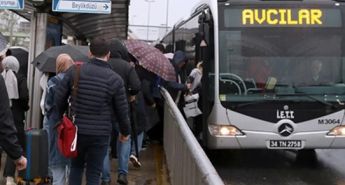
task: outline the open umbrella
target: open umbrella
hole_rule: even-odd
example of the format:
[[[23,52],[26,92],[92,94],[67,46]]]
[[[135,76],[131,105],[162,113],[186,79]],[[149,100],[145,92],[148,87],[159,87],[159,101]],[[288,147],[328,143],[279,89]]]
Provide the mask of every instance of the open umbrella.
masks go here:
[[[17,46],[14,46],[9,48],[10,52],[11,50],[11,55],[17,58],[20,64],[20,68],[18,73],[20,73],[24,75],[25,76],[27,76],[28,60],[28,50],[26,48]]]
[[[8,46],[8,43],[5,37],[0,33],[0,56],[5,54],[7,50]]]
[[[88,51],[88,47],[86,46],[80,46],[65,45],[61,46],[57,46],[51,47],[45,51],[44,51],[33,60],[32,64],[37,67],[40,71],[45,72],[51,72],[55,73],[56,67],[56,58],[57,58],[59,54],[65,53],[70,55],[75,62],[80,61],[80,62],[84,62],[88,61],[87,53]]]
[[[136,40],[128,40],[124,42],[124,43],[127,48],[129,53],[135,57],[138,61],[140,66],[141,66],[147,70],[154,73],[162,78],[167,81],[176,81],[175,71],[173,66],[168,59],[168,58],[165,57],[163,53],[156,48],[142,41]]]

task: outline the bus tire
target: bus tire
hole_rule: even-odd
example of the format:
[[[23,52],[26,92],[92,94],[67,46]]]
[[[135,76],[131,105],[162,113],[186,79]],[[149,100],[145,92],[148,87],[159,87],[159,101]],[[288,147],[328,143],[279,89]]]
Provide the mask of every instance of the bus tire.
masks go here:
[[[296,160],[297,163],[300,164],[310,165],[317,164],[317,155],[315,151],[315,149],[302,149],[304,150],[299,150],[297,151]]]

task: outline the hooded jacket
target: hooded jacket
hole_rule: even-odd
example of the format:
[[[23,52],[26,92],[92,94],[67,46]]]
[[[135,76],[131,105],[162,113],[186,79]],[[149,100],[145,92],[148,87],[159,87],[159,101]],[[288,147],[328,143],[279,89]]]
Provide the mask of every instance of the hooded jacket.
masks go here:
[[[186,75],[184,69],[183,71],[182,63],[185,63],[187,59],[187,58],[184,52],[182,51],[176,51],[172,60],[172,63],[174,67],[177,81],[174,82],[170,81],[166,81],[165,84],[166,87],[169,92],[174,100],[176,100],[177,97],[178,99],[178,92],[180,91],[184,92],[188,90],[186,85],[184,84],[186,80]]]
[[[141,87],[141,82],[135,69],[128,61],[130,61],[127,48],[123,45],[121,41],[116,39],[112,39],[110,43],[110,51],[111,53],[109,63],[112,67],[113,71],[114,71],[121,76],[124,82],[126,89],[127,95],[136,95],[136,102],[132,105],[130,115],[134,119],[136,116],[137,121],[133,122],[137,124],[132,128],[134,132],[139,133],[143,131],[145,127],[146,114],[140,106],[142,106],[142,94],[140,93]],[[134,113],[133,110],[137,110]]]
[[[110,58],[109,63],[114,71],[118,74],[120,75],[124,82],[125,87],[128,94],[129,95],[135,95],[140,91],[141,83],[135,70],[133,66],[130,65],[128,61],[130,60],[129,57],[127,49],[120,41],[116,39],[112,39],[110,43]]]

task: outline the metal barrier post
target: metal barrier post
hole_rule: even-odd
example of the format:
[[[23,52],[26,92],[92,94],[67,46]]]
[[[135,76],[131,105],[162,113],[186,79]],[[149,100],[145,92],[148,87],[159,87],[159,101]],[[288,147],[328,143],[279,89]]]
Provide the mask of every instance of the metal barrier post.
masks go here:
[[[29,105],[30,105],[30,109],[28,112],[26,120],[27,124],[27,127],[32,128],[39,128],[41,119],[40,101],[42,92],[40,85],[40,79],[43,73],[37,70],[31,63],[28,67],[28,84],[30,100]],[[47,19],[48,15],[47,13],[38,13],[34,12],[31,18],[31,29],[29,55],[29,60],[30,62],[43,51],[45,50],[46,36]]]
[[[167,160],[167,163],[170,174],[171,183],[174,185],[224,185],[224,183],[221,179],[191,131],[181,113],[167,91],[163,87],[161,90],[165,99],[164,116],[164,147]]]

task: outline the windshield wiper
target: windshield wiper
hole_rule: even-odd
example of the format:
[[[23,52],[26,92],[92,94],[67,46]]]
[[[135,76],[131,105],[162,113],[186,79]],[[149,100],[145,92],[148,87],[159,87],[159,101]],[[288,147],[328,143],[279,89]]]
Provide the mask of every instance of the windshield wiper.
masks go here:
[[[290,94],[276,94],[274,95],[278,97],[285,96],[301,96],[306,97],[317,102],[335,109],[339,107],[333,104],[323,100],[315,97],[311,95],[301,92],[296,92],[298,93]],[[254,101],[243,103],[242,103],[235,105],[231,106],[234,108],[239,108],[247,106],[252,105],[263,103],[271,102],[274,101],[278,101],[282,99],[276,98],[274,99],[267,99]]]
[[[268,99],[264,100],[258,100],[244,103],[236,104],[231,107],[235,108],[239,108],[247,106],[252,105],[263,103],[271,102],[273,101],[277,101],[277,99],[273,99],[267,100]]]
[[[306,97],[310,99],[315,100],[315,101],[320,103],[331,107],[332,108],[337,108],[339,107],[335,105],[324,100],[320,99],[308,94],[301,92],[296,92],[293,94],[279,94],[276,96],[301,96]]]

